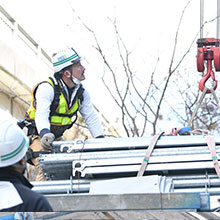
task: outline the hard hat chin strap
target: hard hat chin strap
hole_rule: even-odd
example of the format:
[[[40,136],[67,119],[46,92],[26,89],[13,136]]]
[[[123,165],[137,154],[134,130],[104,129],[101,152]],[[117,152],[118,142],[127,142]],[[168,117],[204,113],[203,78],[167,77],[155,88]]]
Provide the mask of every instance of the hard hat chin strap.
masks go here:
[[[74,77],[71,78],[73,83],[77,85],[80,84],[80,80],[79,80]]]
[[[72,70],[70,70],[71,76],[71,81],[76,85],[80,84],[81,83],[80,80],[79,80],[72,75]]]

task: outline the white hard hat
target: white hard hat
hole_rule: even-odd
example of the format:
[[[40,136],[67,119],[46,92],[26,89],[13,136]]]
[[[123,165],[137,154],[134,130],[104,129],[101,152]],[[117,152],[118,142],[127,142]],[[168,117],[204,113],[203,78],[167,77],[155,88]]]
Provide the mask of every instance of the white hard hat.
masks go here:
[[[55,70],[55,73],[60,71],[66,67],[70,66],[80,61],[81,59],[81,58],[76,52],[73,48],[67,48],[67,49],[60,51],[57,53],[53,55],[52,60],[53,65]]]
[[[10,120],[0,120],[0,167],[5,167],[10,166],[20,161],[25,155],[29,145],[29,140],[18,126]]]

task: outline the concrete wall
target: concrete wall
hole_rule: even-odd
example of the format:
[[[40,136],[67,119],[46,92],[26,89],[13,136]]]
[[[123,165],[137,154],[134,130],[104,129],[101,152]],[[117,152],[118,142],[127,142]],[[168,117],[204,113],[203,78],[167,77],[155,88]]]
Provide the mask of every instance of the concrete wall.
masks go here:
[[[31,90],[34,85],[48,76],[53,74],[53,68],[51,63],[50,58],[40,47],[10,15],[0,6],[0,75],[0,108],[9,111],[14,117],[22,119],[31,101]]]

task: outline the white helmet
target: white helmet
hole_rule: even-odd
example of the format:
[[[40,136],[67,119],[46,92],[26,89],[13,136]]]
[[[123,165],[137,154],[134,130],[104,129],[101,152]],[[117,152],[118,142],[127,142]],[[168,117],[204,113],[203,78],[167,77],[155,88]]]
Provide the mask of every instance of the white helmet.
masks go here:
[[[25,155],[29,145],[29,140],[27,137],[19,127],[11,121],[6,119],[4,120],[0,120],[0,167],[5,167],[10,166],[20,161]]]
[[[57,53],[53,55],[52,60],[53,65],[55,70],[55,73],[60,71],[66,67],[70,66],[80,61],[81,59],[81,58],[76,52],[73,48],[67,48],[67,49],[60,51]]]

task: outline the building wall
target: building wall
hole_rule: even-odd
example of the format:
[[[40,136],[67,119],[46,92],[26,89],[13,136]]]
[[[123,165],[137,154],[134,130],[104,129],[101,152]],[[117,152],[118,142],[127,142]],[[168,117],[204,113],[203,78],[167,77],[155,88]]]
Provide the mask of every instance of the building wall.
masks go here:
[[[0,6],[0,52],[0,99],[0,108],[8,111],[16,118],[23,118],[25,112],[30,104],[31,100],[31,90],[34,85],[45,78],[53,73],[53,68],[51,63],[50,58],[40,47],[8,13]]]

